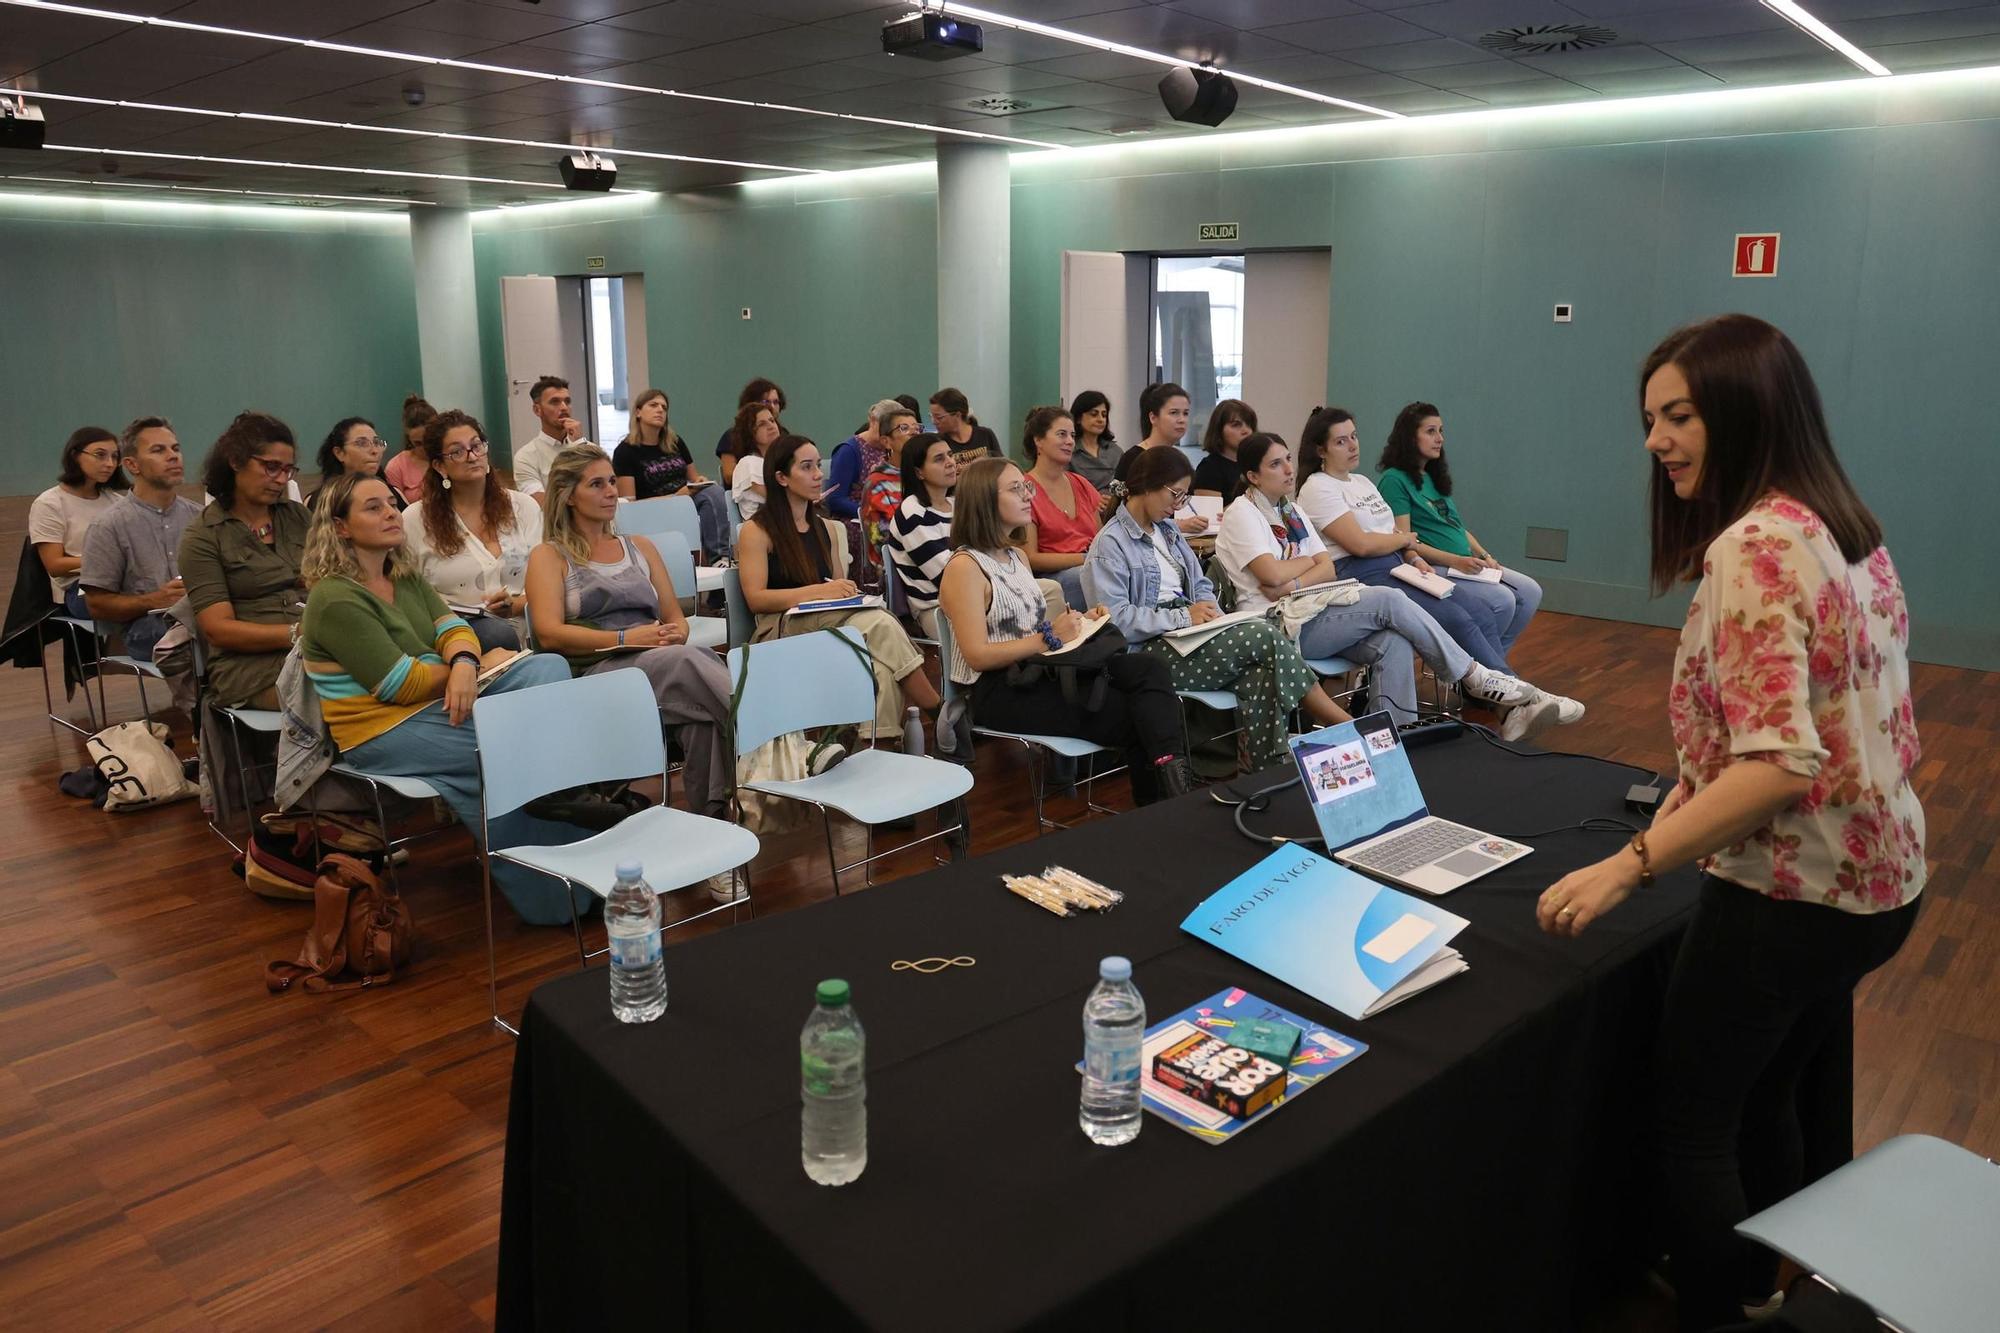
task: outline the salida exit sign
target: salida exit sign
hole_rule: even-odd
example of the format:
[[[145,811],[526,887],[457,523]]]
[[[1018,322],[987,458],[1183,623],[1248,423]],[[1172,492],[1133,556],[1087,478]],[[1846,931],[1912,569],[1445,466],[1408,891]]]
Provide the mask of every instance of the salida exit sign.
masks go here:
[[[1735,235],[1733,277],[1774,277],[1777,271],[1780,237],[1779,233],[1747,233]]]

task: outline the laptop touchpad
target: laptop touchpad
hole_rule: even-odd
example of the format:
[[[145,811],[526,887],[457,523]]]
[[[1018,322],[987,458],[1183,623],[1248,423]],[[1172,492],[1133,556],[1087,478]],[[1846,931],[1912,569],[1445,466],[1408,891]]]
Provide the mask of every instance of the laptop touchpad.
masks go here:
[[[1451,873],[1466,877],[1479,875],[1496,866],[1498,862],[1477,852],[1467,849],[1454,854],[1435,863],[1436,867]]]

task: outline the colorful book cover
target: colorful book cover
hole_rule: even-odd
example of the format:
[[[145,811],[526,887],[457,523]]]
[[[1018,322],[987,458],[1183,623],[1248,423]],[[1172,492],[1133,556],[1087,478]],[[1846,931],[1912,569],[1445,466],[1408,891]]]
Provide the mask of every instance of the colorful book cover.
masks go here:
[[[1146,1030],[1141,1059],[1143,1104],[1149,1112],[1206,1142],[1221,1143],[1282,1109],[1284,1105],[1368,1049],[1367,1045],[1260,999],[1237,987],[1220,992]],[[1288,1070],[1286,1091],[1276,1102],[1244,1120],[1160,1084],[1153,1076],[1154,1056],[1178,1041],[1201,1032],[1226,1040],[1237,1020],[1261,1019],[1292,1024],[1304,1034]]]
[[[1204,900],[1181,923],[1182,929],[1357,1020],[1368,1017],[1468,967],[1449,943],[1469,922],[1429,902],[1369,879],[1309,849],[1287,844]]]

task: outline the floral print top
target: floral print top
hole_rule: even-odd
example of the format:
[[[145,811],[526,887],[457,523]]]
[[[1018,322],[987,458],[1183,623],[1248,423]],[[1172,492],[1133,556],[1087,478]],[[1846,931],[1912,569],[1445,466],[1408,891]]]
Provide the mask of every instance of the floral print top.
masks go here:
[[[1904,596],[1888,551],[1879,547],[1863,562],[1849,566],[1818,516],[1797,500],[1773,491],[1710,543],[1677,653],[1669,709],[1683,797],[1692,797],[1740,758],[1772,763],[1813,781],[1806,797],[1750,836],[1707,859],[1703,867],[1718,877],[1778,899],[1805,900],[1860,914],[1895,909],[1917,896],[1926,880],[1924,814],[1910,783],[1920,755],[1907,666],[1908,618]]]

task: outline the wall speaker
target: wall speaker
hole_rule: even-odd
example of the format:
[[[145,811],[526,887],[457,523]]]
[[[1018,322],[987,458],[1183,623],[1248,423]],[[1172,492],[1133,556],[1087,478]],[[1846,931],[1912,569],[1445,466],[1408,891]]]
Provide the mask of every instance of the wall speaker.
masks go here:
[[[27,150],[37,150],[43,147],[45,136],[45,116],[40,107],[11,103],[0,98],[0,148]]]
[[[1223,123],[1236,109],[1238,93],[1233,81],[1219,71],[1205,68],[1180,67],[1169,71],[1157,85],[1166,110],[1174,120],[1215,127]]]
[[[574,191],[608,192],[613,188],[617,175],[615,161],[589,152],[580,152],[563,157],[559,163],[559,169],[565,188]]]

